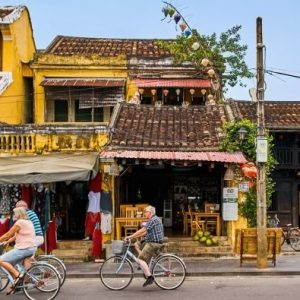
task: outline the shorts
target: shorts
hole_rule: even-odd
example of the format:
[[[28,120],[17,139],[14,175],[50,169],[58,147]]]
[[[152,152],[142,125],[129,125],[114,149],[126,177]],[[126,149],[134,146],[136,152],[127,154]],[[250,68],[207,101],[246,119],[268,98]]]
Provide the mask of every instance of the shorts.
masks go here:
[[[148,265],[151,259],[151,258],[157,256],[157,255],[159,251],[163,246],[163,244],[159,243],[150,242],[138,241],[137,243],[138,247],[142,250],[141,254],[137,257],[142,260],[144,260]]]
[[[22,261],[25,257],[29,257],[35,254],[37,248],[35,247],[29,247],[31,248],[21,249],[17,249],[15,248],[3,254],[0,258],[2,261],[7,262],[13,265],[15,265],[22,262]]]

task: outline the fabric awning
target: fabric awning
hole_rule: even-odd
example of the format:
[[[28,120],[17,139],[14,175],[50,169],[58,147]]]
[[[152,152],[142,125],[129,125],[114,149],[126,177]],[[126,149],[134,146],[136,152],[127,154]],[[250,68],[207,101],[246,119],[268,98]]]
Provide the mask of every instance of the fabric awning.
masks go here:
[[[47,78],[42,81],[40,85],[42,86],[51,87],[124,87],[126,82],[126,78]]]
[[[99,157],[98,153],[62,154],[57,154],[26,156],[0,157],[0,184],[19,184],[46,183],[64,181],[87,181],[90,179],[91,171],[93,172],[92,178],[97,174],[99,166]]]
[[[241,152],[234,153],[222,152],[201,152],[165,151],[146,151],[124,150],[104,150],[101,154],[101,158],[119,158],[142,159],[159,160],[163,160],[198,161],[210,161],[214,162],[235,163],[244,163],[248,161],[246,159]]]
[[[149,87],[163,87],[161,88],[168,87],[191,88],[210,88],[211,86],[211,80],[209,79],[161,79],[157,78],[159,79],[135,79],[134,82],[137,87],[144,87],[142,88]]]

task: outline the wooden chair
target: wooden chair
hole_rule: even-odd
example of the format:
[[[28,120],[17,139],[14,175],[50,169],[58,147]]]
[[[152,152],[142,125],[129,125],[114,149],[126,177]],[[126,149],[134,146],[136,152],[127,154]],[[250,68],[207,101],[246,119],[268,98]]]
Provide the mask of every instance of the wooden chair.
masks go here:
[[[209,218],[206,222],[206,230],[216,234],[217,224],[217,222],[213,220],[209,220]],[[216,204],[214,203],[206,203],[205,206],[205,213],[212,213],[216,211]]]
[[[146,203],[139,203],[134,206],[139,210],[137,211],[142,211],[143,212],[146,207],[150,205]]]
[[[121,204],[120,207],[120,217],[126,217],[126,208],[128,207],[132,208],[134,206],[131,204]]]
[[[192,236],[197,232],[200,230],[203,231],[205,231],[205,221],[201,219],[201,217],[194,213],[194,217],[192,218],[191,231],[191,236]]]
[[[192,225],[192,215],[188,212],[185,211],[183,207],[182,206],[181,210],[183,218],[183,234],[186,235],[187,235],[189,231],[189,227],[190,229]]]
[[[137,221],[126,221],[126,224],[123,226],[125,231],[124,230],[125,237],[132,234],[136,231],[137,231],[139,227],[139,223],[137,218]],[[126,213],[126,218],[136,218],[136,217],[138,210],[136,207],[126,207],[125,211]]]

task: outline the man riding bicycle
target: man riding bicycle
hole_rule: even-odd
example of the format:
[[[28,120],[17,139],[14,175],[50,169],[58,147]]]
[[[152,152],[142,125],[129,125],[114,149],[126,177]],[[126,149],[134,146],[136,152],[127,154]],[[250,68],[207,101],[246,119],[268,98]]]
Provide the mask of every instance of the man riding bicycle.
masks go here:
[[[154,279],[149,269],[148,265],[152,257],[156,255],[157,251],[163,246],[164,234],[164,230],[162,222],[160,218],[156,216],[156,212],[155,207],[149,206],[144,209],[144,214],[148,221],[143,227],[131,235],[125,237],[125,240],[130,240],[134,238],[144,237],[144,239],[138,241],[134,244],[135,248],[138,253],[138,261],[141,268],[147,278],[143,285],[144,287],[153,283]]]

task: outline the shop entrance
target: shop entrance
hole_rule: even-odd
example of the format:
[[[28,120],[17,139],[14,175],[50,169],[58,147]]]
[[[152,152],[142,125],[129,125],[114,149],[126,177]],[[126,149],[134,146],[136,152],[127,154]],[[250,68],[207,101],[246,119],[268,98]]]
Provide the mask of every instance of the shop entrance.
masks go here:
[[[86,211],[88,202],[88,182],[60,182],[56,184],[56,195],[54,195],[53,203],[51,203],[52,212],[53,216],[55,216],[57,224],[57,236],[58,240],[73,239],[82,239],[84,236]]]
[[[157,215],[163,218],[163,222],[168,235],[183,235],[183,212],[190,208],[195,211],[204,211],[205,203],[213,203],[218,204],[219,211],[221,211],[221,166],[217,166],[212,169],[209,165],[201,168],[197,166],[183,167],[179,167],[168,165],[155,165],[151,166],[141,165],[134,165],[129,167],[127,172],[119,178],[119,204],[130,204],[147,203],[156,207]]]

